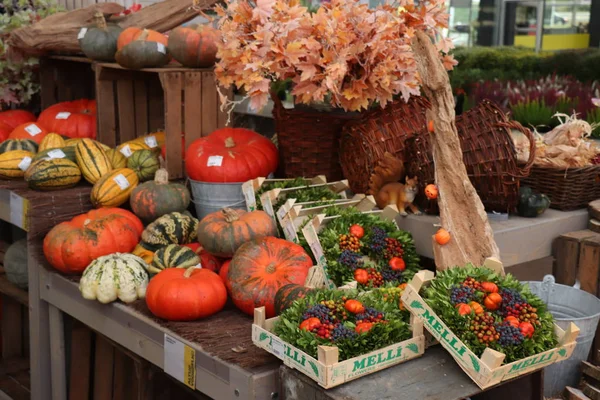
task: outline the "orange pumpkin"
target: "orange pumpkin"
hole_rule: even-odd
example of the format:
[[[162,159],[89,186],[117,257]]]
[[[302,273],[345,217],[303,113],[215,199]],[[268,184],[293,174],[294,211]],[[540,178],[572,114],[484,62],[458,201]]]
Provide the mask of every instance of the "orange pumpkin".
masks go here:
[[[227,298],[227,291],[220,277],[215,273],[207,269],[191,267],[187,269],[179,268],[169,268],[162,271],[152,278],[146,290],[146,302],[150,311],[157,317],[172,321],[190,321],[208,317],[218,312],[225,306]]]
[[[371,330],[372,326],[373,328],[373,323],[369,322],[361,322],[357,324],[355,328],[355,332],[360,334],[365,333],[366,333]]]
[[[497,310],[499,308],[502,301],[502,296],[501,298],[500,294],[494,292],[487,295],[484,300],[484,304],[486,308],[493,311],[493,310]]]
[[[231,294],[234,304],[245,313],[252,315],[255,307],[265,306],[267,319],[275,316],[274,300],[277,292],[282,286],[292,283],[303,285],[313,264],[311,259],[300,245],[273,237],[264,237],[246,242],[238,249],[229,266],[228,277],[232,288]]]
[[[519,319],[517,317],[513,316],[507,316],[504,321],[506,322],[512,326],[518,328],[520,323]]]
[[[498,290],[498,286],[495,283],[491,282],[482,282],[481,284],[481,288],[486,292],[493,293],[497,293],[499,289]]]
[[[212,213],[208,215],[200,221],[198,228],[198,241],[207,252],[220,257],[232,257],[238,248],[243,244],[251,240],[267,236],[277,236],[277,228],[272,218],[265,211],[258,211],[248,212],[244,210],[239,210],[226,208],[220,211]]]
[[[143,228],[141,221],[132,213],[126,210],[118,208],[102,208],[77,216],[71,220],[58,224],[50,230],[44,239],[43,246],[43,252],[50,265],[64,273],[81,273],[92,261],[101,256],[119,252],[128,253],[134,250],[140,239]]]
[[[437,231],[434,237],[435,237],[435,241],[440,245],[444,245],[448,243],[451,239],[450,233],[446,230],[442,228]]]
[[[36,122],[36,117],[30,111],[18,110],[8,110],[0,112],[0,126],[5,126],[8,128],[13,129],[22,124],[29,122]]]
[[[300,324],[300,328],[301,330],[312,331],[317,328],[321,326],[321,322],[318,318],[314,317],[312,317],[305,320]]]
[[[470,306],[464,303],[460,303],[456,305],[456,308],[458,312],[461,316],[469,315],[470,314],[472,310]]]
[[[519,324],[519,328],[521,332],[525,337],[530,338],[532,337],[535,331],[534,327],[533,326],[530,322],[522,322]]]
[[[38,123],[29,122],[20,125],[13,129],[11,133],[9,134],[8,139],[27,139],[35,141],[39,145],[43,139],[49,132],[48,130]]]
[[[135,27],[129,27],[122,31],[118,38],[117,43],[117,50],[121,50],[125,46],[130,43],[141,38],[143,34],[143,40],[151,42],[155,42],[162,43],[166,47],[168,44],[168,40],[166,36],[154,30],[148,29],[143,29]]]
[[[426,186],[424,192],[427,198],[430,199],[437,199],[438,195],[438,191],[437,186],[433,184],[430,184]]]
[[[472,301],[467,305],[475,312],[475,314],[479,315],[484,313],[484,310],[482,306],[478,302]]]
[[[359,314],[363,312],[364,312],[365,308],[361,302],[357,300],[351,299],[350,299],[345,302],[344,306],[347,311],[352,313],[355,314]]]
[[[219,275],[224,283],[227,289],[228,293],[231,293],[231,286],[230,282],[228,278],[228,273],[231,260],[226,260],[222,265],[219,271]]]
[[[80,100],[61,102],[49,107],[42,112],[38,118],[38,122],[50,131],[72,138],[88,138],[95,139],[97,134],[96,119],[96,100],[80,99]]]
[[[173,58],[186,67],[199,68],[205,68],[213,66],[216,62],[217,46],[217,42],[219,39],[219,32],[210,26],[206,25],[191,25],[187,27],[180,27],[173,30],[170,34],[168,40],[168,49]]]

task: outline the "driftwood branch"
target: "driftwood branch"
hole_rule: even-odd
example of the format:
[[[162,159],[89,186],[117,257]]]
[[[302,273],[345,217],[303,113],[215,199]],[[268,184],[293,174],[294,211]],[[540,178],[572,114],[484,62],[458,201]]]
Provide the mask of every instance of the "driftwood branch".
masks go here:
[[[456,266],[463,266],[470,262],[481,266],[488,257],[499,258],[499,251],[494,239],[492,230],[482,203],[477,193],[468,178],[455,122],[454,99],[449,81],[448,75],[439,58],[437,50],[429,37],[424,32],[418,32],[412,43],[423,90],[432,106],[427,112],[427,119],[433,122],[435,131],[432,135],[432,150],[435,167],[435,179],[440,195],[438,200],[442,227],[451,233],[451,241],[442,247],[433,240],[434,254],[437,269],[442,270]]]

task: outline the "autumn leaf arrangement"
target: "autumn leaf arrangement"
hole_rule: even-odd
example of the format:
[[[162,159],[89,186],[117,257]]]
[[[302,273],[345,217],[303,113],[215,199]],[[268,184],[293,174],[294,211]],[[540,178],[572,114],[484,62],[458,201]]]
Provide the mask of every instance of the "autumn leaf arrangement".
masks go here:
[[[322,105],[347,111],[360,111],[378,105],[382,107],[399,96],[406,101],[413,95],[419,95],[420,91],[416,62],[410,43],[418,30],[426,32],[436,44],[446,69],[451,69],[456,63],[448,53],[453,43],[440,35],[440,30],[447,27],[448,14],[444,12],[444,0],[419,1],[417,5],[411,0],[403,0],[399,3],[387,3],[372,9],[356,0],[331,0],[312,12],[300,4],[299,0],[257,0],[256,4],[246,0],[226,0],[216,8],[221,38],[218,44],[218,62],[215,69],[216,77],[221,88],[237,87],[249,98],[251,108],[258,110],[267,104],[272,85],[290,81],[295,104],[314,106]],[[236,103],[221,96],[224,109],[230,111]]]
[[[340,362],[409,339],[411,335],[409,323],[410,315],[401,304],[400,299],[403,289],[390,286],[366,292],[360,293],[354,290],[314,290],[308,293],[305,298],[297,300],[281,314],[274,327],[274,333],[282,339],[313,357],[317,357],[318,345],[331,346],[338,346]],[[418,348],[409,349],[416,353]]]
[[[452,268],[439,273],[429,286],[423,290],[422,294],[426,302],[432,309],[463,342],[477,355],[481,356],[487,347],[506,354],[504,362],[508,363],[552,349],[557,345],[553,319],[544,302],[530,291],[528,286],[521,283],[511,275],[501,276],[489,269],[469,265],[463,268]]]

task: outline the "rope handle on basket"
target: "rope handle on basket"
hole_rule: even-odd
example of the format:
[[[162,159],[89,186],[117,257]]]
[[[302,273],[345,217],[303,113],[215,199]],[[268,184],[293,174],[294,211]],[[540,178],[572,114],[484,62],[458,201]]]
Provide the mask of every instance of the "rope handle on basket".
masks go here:
[[[532,167],[535,159],[536,147],[536,141],[534,136],[530,129],[523,127],[519,122],[515,121],[509,121],[507,122],[499,122],[498,126],[504,127],[510,129],[514,129],[519,131],[527,137],[529,141],[529,158],[527,162],[521,167],[517,166],[517,171],[514,175],[514,177],[519,178],[523,178],[529,176],[531,167]]]

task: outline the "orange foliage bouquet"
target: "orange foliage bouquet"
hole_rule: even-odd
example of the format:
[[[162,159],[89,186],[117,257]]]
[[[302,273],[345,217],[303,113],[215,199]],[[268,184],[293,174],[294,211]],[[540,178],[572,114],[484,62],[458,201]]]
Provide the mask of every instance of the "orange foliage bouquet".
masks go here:
[[[256,5],[247,0],[225,0],[225,4],[216,7],[221,37],[218,47],[218,62],[214,71],[221,87],[235,86],[245,91],[253,109],[259,110],[267,103],[272,83],[291,80],[295,104],[324,104],[349,111],[361,111],[375,104],[383,107],[397,95],[407,101],[409,97],[420,93],[418,73],[410,42],[419,29],[428,33],[439,49],[441,59],[448,70],[457,63],[448,53],[453,46],[449,39],[442,38],[439,31],[447,26],[448,15],[444,10],[444,0],[424,0],[416,4],[411,0],[403,0],[395,4],[384,4],[372,9],[356,0],[331,0],[312,13],[297,0],[256,0]],[[222,96],[223,107],[230,110],[235,104]]]

